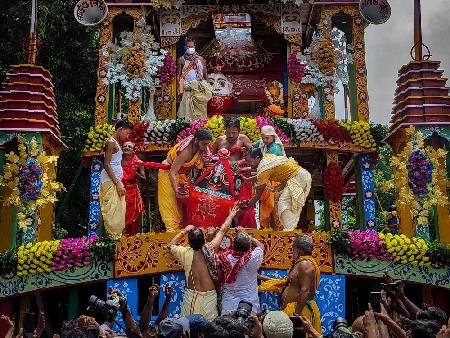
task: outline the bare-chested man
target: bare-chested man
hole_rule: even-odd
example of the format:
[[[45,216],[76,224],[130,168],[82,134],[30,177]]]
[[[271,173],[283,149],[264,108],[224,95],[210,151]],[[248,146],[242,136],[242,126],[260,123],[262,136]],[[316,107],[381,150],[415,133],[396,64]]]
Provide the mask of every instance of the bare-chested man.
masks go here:
[[[207,158],[210,152],[209,145],[212,139],[211,131],[205,129],[199,128],[194,135],[188,137],[173,147],[167,154],[167,160],[162,163],[171,165],[170,170],[159,169],[158,178],[158,199],[161,216],[167,231],[176,231],[181,227],[183,219],[181,206],[176,198],[187,198],[188,194],[180,189],[180,183],[184,182],[187,186],[189,174],[193,168],[202,169],[204,164],[204,158]]]
[[[181,311],[181,316],[193,314],[201,314],[208,320],[212,320],[218,316],[217,299],[216,287],[211,274],[215,273],[208,267],[206,256],[211,255],[211,251],[217,252],[224,236],[230,228],[233,219],[240,209],[236,203],[230,210],[229,215],[212,241],[205,245],[205,237],[202,230],[192,225],[188,226],[175,236],[168,245],[172,253],[181,263],[184,269],[187,282],[187,287],[185,291]],[[178,245],[181,240],[187,233],[188,239],[189,247]]]
[[[318,307],[314,299],[315,294],[320,282],[320,269],[312,256],[313,246],[313,239],[309,236],[305,235],[301,235],[296,237],[293,243],[293,264],[288,273],[287,282],[282,292],[282,307],[284,312],[290,316],[305,316],[312,324],[317,332],[322,333],[320,315]]]
[[[225,125],[226,135],[220,136],[218,137],[213,145],[213,154],[217,153],[219,150],[224,148],[230,151],[231,155],[230,157],[230,161],[237,161],[242,159],[242,153],[240,150],[241,148],[250,149],[252,148],[252,144],[249,138],[245,135],[240,133],[240,123],[239,119],[235,118],[225,119]]]

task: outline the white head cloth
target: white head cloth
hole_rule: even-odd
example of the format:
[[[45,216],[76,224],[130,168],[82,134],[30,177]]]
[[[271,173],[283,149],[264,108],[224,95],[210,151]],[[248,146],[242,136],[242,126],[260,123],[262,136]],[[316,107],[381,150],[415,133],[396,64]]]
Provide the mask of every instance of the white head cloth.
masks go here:
[[[261,134],[267,136],[274,136],[275,139],[274,142],[280,145],[282,149],[283,153],[283,155],[285,155],[283,143],[281,141],[274,128],[275,127],[273,127],[269,125],[266,125],[261,128]],[[264,156],[264,153],[265,155],[267,151],[267,147],[262,141],[260,147]]]

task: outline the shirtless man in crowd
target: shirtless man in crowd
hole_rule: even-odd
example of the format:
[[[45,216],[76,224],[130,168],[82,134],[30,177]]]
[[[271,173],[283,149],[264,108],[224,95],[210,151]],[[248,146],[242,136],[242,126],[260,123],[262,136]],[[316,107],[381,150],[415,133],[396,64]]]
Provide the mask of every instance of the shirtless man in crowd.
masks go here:
[[[226,134],[218,137],[213,145],[213,154],[217,153],[219,150],[224,148],[230,151],[231,155],[230,157],[230,161],[238,161],[242,159],[242,152],[237,149],[241,148],[250,149],[252,148],[252,144],[249,138],[245,135],[240,133],[240,123],[239,119],[235,118],[225,119],[225,126]]]

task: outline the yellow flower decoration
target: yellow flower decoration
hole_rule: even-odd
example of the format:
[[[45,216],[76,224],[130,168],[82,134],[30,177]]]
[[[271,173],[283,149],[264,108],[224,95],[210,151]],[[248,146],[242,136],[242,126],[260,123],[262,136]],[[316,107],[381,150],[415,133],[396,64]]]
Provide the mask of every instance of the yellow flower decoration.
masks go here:
[[[241,133],[247,135],[252,142],[254,142],[262,138],[256,121],[254,118],[241,117],[243,118],[240,118],[240,125]]]
[[[27,245],[18,247],[17,253],[18,257],[17,276],[24,276],[30,274],[49,272],[52,272],[53,256],[57,249],[60,242],[58,239],[53,241],[48,241],[38,242],[34,244],[28,243]]]
[[[411,238],[406,237],[404,234],[400,235],[394,235],[390,233],[384,234],[380,233],[379,235],[380,239],[384,240],[386,244],[387,251],[393,256],[394,261],[404,264],[409,264],[423,266],[427,266],[431,265],[430,259],[427,255],[428,247],[427,243],[423,240],[415,237]]]
[[[372,150],[376,150],[376,143],[374,138],[370,131],[370,123],[363,121],[343,121],[339,123],[349,132],[352,139],[354,145],[360,146]]]
[[[203,128],[208,129],[211,131],[213,139],[212,141],[214,142],[216,138],[220,136],[225,134],[224,121],[224,120],[222,116],[213,116],[207,121],[203,127]]]
[[[84,147],[84,152],[90,151],[93,152],[97,152],[102,151],[105,143],[107,139],[111,137],[114,132],[114,126],[110,124],[104,123],[106,124],[100,124],[90,128],[86,142],[85,149]]]

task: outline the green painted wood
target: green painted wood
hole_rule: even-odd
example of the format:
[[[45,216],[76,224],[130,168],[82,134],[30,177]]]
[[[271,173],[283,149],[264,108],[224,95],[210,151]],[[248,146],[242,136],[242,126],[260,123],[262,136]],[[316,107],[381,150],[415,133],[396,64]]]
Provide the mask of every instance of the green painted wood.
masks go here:
[[[450,289],[450,267],[440,268],[414,266],[410,264],[403,264],[396,262],[391,262],[375,260],[363,261],[357,260],[339,255],[335,255],[335,272],[339,274],[360,276],[376,278],[382,278],[386,271],[393,279],[401,279],[401,280],[442,287]]]
[[[321,86],[318,87],[319,99],[319,104],[321,115],[321,117],[323,120],[325,115],[324,104],[323,87]]]
[[[110,84],[108,88],[108,101],[107,118],[107,122],[110,124],[112,124],[113,120],[115,100],[115,89],[114,85]]]
[[[73,287],[69,288],[69,293],[68,314],[68,320],[72,320],[78,318],[79,314],[79,291],[78,287]]]
[[[93,259],[93,263],[88,267],[82,267],[71,270],[63,271],[54,271],[49,273],[41,274],[28,275],[20,277],[16,276],[10,279],[0,278],[0,299],[32,291],[50,289],[50,288],[81,284],[94,281],[112,279],[113,277],[113,262],[97,262]]]
[[[324,204],[324,217],[325,227],[325,231],[330,231],[331,229],[330,212],[329,204],[329,200],[326,198],[325,197]]]

